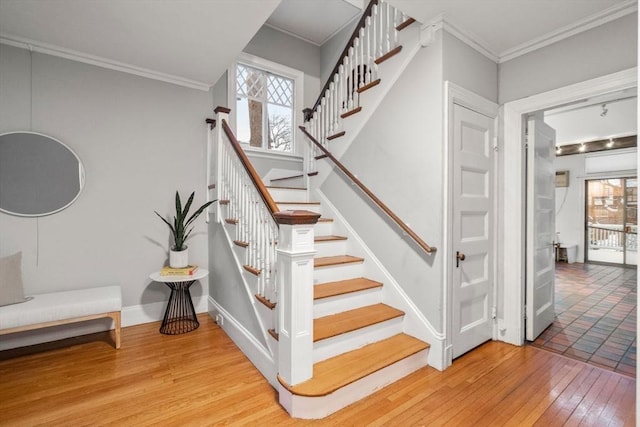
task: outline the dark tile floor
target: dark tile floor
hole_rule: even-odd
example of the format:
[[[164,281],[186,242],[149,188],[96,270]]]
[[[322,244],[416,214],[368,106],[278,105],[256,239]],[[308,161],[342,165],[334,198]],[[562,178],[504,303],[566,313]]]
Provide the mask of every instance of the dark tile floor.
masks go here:
[[[633,268],[574,263],[556,263],[556,320],[531,345],[545,349],[607,369],[635,377],[636,373],[636,318],[637,290],[637,270]]]

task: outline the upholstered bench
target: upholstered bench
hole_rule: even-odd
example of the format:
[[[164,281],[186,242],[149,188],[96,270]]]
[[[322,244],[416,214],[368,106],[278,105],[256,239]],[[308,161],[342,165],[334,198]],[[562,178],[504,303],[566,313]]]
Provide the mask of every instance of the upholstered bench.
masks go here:
[[[121,336],[121,310],[122,306],[121,291],[119,286],[106,286],[101,287],[77,290],[56,292],[33,295],[31,299],[23,303],[0,306],[0,335],[32,330],[42,328],[102,318],[112,318],[115,325],[115,349],[120,348]]]

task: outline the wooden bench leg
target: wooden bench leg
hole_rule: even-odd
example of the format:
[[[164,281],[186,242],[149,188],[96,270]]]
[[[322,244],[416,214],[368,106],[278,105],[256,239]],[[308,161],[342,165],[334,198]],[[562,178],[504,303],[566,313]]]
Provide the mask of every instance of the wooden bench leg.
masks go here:
[[[115,342],[115,349],[119,349],[121,345],[121,311],[116,311],[118,312],[114,312],[110,313],[110,317],[112,318],[114,322]]]

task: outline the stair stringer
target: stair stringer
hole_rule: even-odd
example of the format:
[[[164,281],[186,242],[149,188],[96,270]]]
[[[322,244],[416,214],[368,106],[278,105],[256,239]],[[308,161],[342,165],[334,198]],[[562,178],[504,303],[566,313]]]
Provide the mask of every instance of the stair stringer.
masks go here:
[[[345,135],[328,143],[328,149],[335,158],[340,159],[367,123],[380,104],[411,62],[421,48],[420,35],[422,30],[417,22],[399,33],[399,44],[403,46],[401,51],[386,61],[378,65],[378,73],[380,80],[380,84],[360,94],[360,105],[363,109],[358,113],[343,119],[343,125],[341,130],[345,130]],[[318,174],[311,179],[307,178],[308,185],[319,188],[331,173],[334,165],[328,160],[316,160]],[[311,141],[306,142],[312,145]]]
[[[268,333],[268,329],[272,326],[269,317],[274,315],[267,312],[267,307],[263,306],[256,298],[251,286],[251,281],[256,280],[254,275],[246,271],[243,267],[244,263],[239,257],[237,248],[227,228],[235,225],[225,224],[223,219],[221,224],[217,224],[222,228],[229,250],[232,254],[239,274],[242,280],[242,285],[249,300],[264,341],[268,345],[266,347],[243,327],[240,322],[235,319],[216,301],[210,298],[209,314],[215,320],[215,313],[223,314],[227,323],[222,325],[224,330],[243,351],[243,352],[260,371],[274,388],[278,388],[276,376],[277,372],[278,348],[277,344]]]
[[[445,359],[445,335],[435,329],[404,291],[400,285],[359,236],[354,229],[335,207],[321,190],[317,189],[313,192],[321,202],[324,210],[334,219],[334,227],[338,227],[340,233],[347,236],[354,255],[365,257],[365,274],[369,278],[383,283],[383,302],[405,312],[403,327],[403,331],[407,334],[429,343],[431,346],[428,352],[428,364],[441,371],[446,368]]]

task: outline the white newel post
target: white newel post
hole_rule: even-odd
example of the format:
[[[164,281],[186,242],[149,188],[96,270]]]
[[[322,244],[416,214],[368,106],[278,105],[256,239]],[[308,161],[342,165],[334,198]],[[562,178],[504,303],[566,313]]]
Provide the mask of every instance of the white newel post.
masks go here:
[[[278,370],[280,378],[292,386],[312,378],[313,368],[313,273],[314,265],[313,258],[315,253],[314,244],[314,225],[321,215],[308,211],[282,211],[274,215],[279,224],[278,263],[279,283],[278,287],[279,333]]]
[[[215,192],[218,202],[214,204],[216,206],[215,210],[216,214],[215,218],[218,223],[222,221],[221,203],[220,202],[222,191],[222,145],[223,131],[222,120],[225,120],[228,124],[229,118],[229,114],[231,110],[225,107],[217,106],[214,111],[216,118],[216,125],[214,129],[214,138],[213,151],[215,155],[215,160],[216,164],[215,171],[215,183],[216,187]]]

